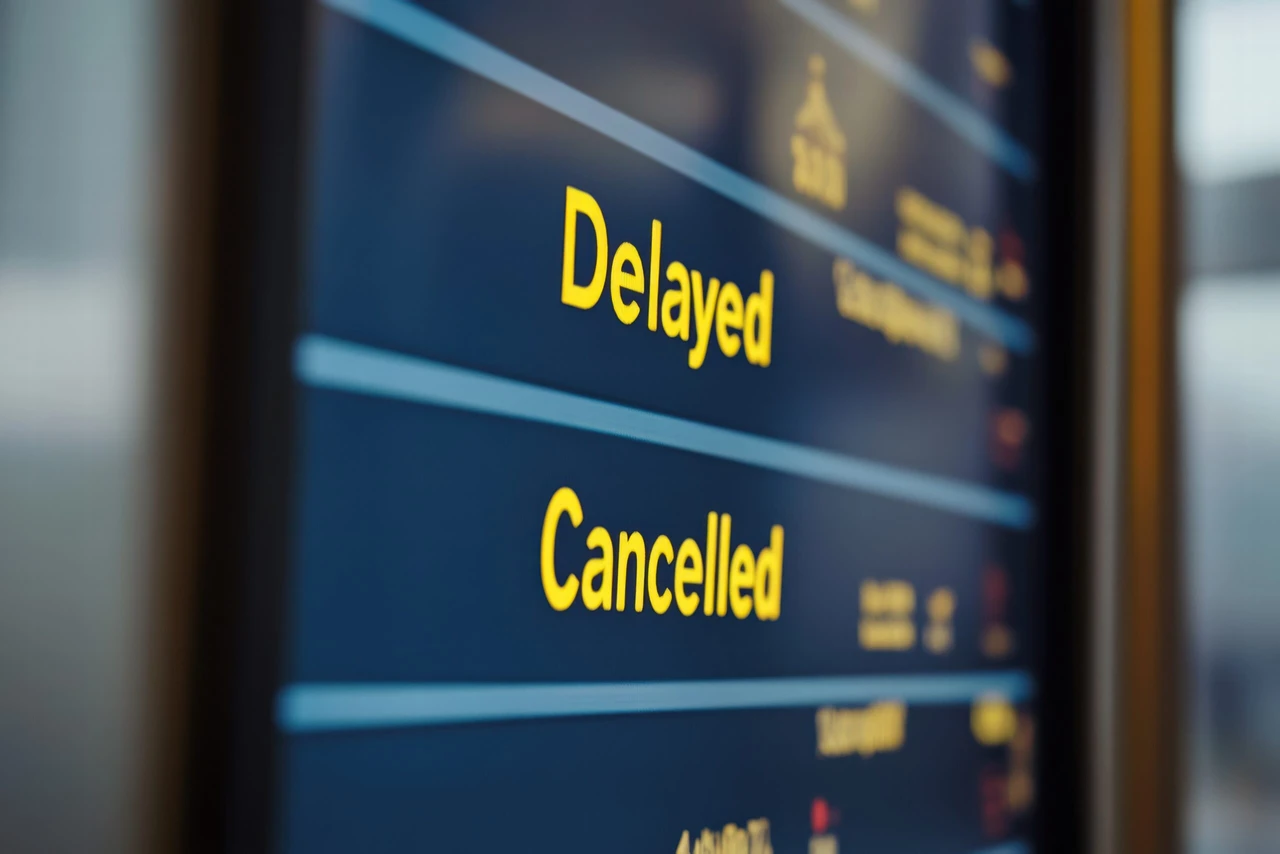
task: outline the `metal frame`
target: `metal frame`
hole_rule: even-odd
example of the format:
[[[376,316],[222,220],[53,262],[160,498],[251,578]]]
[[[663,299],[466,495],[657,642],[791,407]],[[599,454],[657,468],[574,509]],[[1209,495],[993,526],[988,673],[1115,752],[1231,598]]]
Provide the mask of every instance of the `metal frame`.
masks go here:
[[[1178,572],[1178,492],[1175,318],[1178,261],[1170,239],[1179,201],[1172,144],[1172,5],[1164,0],[1130,0],[1127,9],[1127,167],[1126,343],[1124,348],[1126,389],[1123,527],[1123,571],[1118,575],[1122,618],[1118,640],[1120,671],[1118,749],[1122,762],[1118,802],[1123,850],[1136,854],[1176,851],[1180,846],[1181,745],[1178,732],[1182,717],[1181,667],[1182,663],[1181,578]]]
[[[1126,100],[1124,96],[1125,62],[1123,4],[1095,0],[1093,28],[1093,149],[1095,153],[1091,213],[1094,251],[1090,271],[1095,298],[1091,319],[1093,343],[1092,353],[1093,415],[1090,427],[1093,438],[1089,571],[1091,631],[1089,637],[1090,684],[1088,746],[1091,761],[1086,778],[1089,819],[1087,849],[1098,854],[1114,854],[1118,849],[1117,670],[1119,597],[1118,574],[1122,526],[1120,521],[1123,411],[1124,232]]]

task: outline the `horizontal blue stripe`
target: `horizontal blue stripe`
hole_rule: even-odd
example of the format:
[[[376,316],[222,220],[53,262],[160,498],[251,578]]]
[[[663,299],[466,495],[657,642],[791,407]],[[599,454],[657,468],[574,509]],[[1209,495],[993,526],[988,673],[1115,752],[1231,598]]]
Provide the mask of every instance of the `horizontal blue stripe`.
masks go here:
[[[843,47],[846,51],[862,60],[1015,177],[1025,182],[1033,181],[1038,173],[1035,158],[1027,149],[960,97],[952,93],[885,46],[847,16],[826,5],[820,0],[778,0],[782,4]]]
[[[995,307],[973,300],[956,289],[936,281],[880,247],[712,159],[495,48],[434,15],[403,0],[321,0],[329,6],[537,102],[612,139],[701,184],[762,217],[834,253],[852,259],[879,277],[888,278],[936,304],[946,307],[971,326],[999,340],[1016,352],[1028,352],[1034,348],[1034,334],[1024,321]]]
[[[741,463],[923,505],[1012,528],[1027,529],[1033,522],[1033,508],[1025,497],[951,479],[919,473],[811,447],[668,416],[322,336],[306,335],[299,340],[294,358],[298,379],[313,386],[404,400],[538,422],[625,438]]]
[[[1030,698],[1033,683],[1023,670],[984,673],[703,680],[656,682],[535,684],[318,684],[304,683],[284,687],[277,700],[278,726],[289,733],[602,715],[808,707],[895,700],[914,705],[968,704],[983,694],[999,694],[1014,702]]]

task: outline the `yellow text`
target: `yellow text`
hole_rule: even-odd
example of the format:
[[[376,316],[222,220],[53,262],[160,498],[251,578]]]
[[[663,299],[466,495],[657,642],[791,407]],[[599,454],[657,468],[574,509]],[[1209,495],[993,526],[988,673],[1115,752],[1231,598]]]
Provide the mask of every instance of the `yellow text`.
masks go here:
[[[896,206],[899,220],[897,247],[899,255],[909,263],[950,284],[960,287],[976,298],[983,300],[992,299],[994,289],[992,267],[993,263],[994,243],[990,233],[980,227],[969,228],[958,215],[911,188],[903,187],[897,194]]]
[[[692,837],[688,830],[684,831],[677,845],[676,854],[773,854],[770,835],[770,826],[767,819],[759,818],[748,821],[746,827],[742,828],[732,823],[726,825],[719,832],[704,828],[699,835]]]
[[[696,370],[704,364],[713,338],[724,357],[734,358],[741,352],[748,363],[766,368],[771,361],[774,277],[770,270],[760,272],[758,292],[745,295],[735,283],[708,277],[676,260],[665,266],[665,286],[660,280],[662,268],[662,222],[652,220],[647,275],[645,261],[636,245],[628,241],[615,246],[611,261],[607,226],[602,210],[593,196],[573,187],[566,188],[561,302],[584,311],[594,308],[603,296],[607,282],[611,309],[621,324],[632,325],[643,316],[649,332],[661,331],[669,338],[692,343],[688,352],[688,367]],[[579,283],[576,265],[579,222],[584,217],[594,230],[595,259],[588,282]]]
[[[1001,88],[1008,86],[1012,82],[1013,74],[1012,65],[1004,53],[988,42],[981,40],[975,40],[970,43],[970,60],[979,78],[992,87]]]
[[[862,708],[821,707],[816,713],[817,755],[824,757],[840,757],[857,754],[868,758],[877,753],[894,751],[901,748],[905,740],[906,706],[898,701],[884,701]]]
[[[993,693],[981,695],[974,703],[971,709],[971,730],[976,740],[985,747],[1006,744],[1012,741],[1017,730],[1018,719],[1017,714],[1012,705],[1003,695]]]
[[[955,361],[960,351],[960,329],[955,316],[945,308],[928,306],[912,298],[896,285],[886,281],[878,281],[843,258],[837,258],[833,266],[837,310],[842,317],[879,332],[892,344],[913,347],[945,361]]]
[[[733,616],[741,621],[754,613],[758,620],[773,621],[780,617],[784,532],[781,525],[771,526],[768,545],[756,552],[744,543],[732,544],[732,517],[727,513],[708,512],[704,544],[691,537],[683,539],[677,548],[670,537],[663,534],[648,540],[638,531],[613,533],[597,525],[586,534],[585,545],[596,554],[584,564],[579,572],[560,573],[556,563],[556,544],[562,527],[580,528],[585,517],[577,492],[566,486],[555,491],[546,508],[541,536],[541,581],[548,604],[556,611],[565,611],[579,601],[586,609],[623,612],[630,606],[636,612],[666,613],[674,606],[677,613],[689,618],[700,610],[705,616]]]
[[[908,582],[895,580],[885,581],[865,580],[860,587],[861,618],[859,624],[859,642],[864,649],[873,650],[900,651],[911,649],[916,642],[916,629],[913,619],[915,604],[915,588]]]

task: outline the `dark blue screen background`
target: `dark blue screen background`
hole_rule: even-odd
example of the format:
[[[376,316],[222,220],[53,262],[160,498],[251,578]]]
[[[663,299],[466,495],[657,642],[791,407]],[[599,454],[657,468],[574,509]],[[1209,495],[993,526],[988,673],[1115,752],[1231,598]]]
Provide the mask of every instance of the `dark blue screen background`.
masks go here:
[[[945,687],[953,676],[1013,675],[1029,689],[1011,699],[1024,736],[1034,724],[1041,613],[1034,560],[1040,358],[1035,348],[1003,347],[1003,369],[983,369],[982,352],[1002,342],[961,318],[959,355],[947,362],[843,317],[836,309],[832,249],[570,116],[490,78],[450,52],[462,36],[425,48],[413,32],[459,32],[502,54],[698,153],[893,257],[901,225],[894,200],[908,186],[990,235],[1017,234],[1032,289],[1025,300],[996,295],[981,308],[1038,329],[1041,198],[1037,177],[1017,174],[955,128],[957,111],[1036,156],[1040,123],[1037,11],[1014,0],[811,1],[844,18],[881,52],[869,60],[780,0],[351,1],[313,7],[305,197],[301,342],[336,342],[412,365],[454,368],[611,404],[855,460],[900,481],[929,480],[919,499],[810,477],[631,436],[585,429],[394,390],[299,368],[295,501],[282,698],[316,689],[749,680],[912,675]],[[280,712],[280,851],[674,851],[682,835],[767,817],[775,852],[806,852],[814,838],[836,837],[845,852],[1028,851],[1033,811],[1012,793],[1022,756],[1009,743],[979,744],[970,720],[976,695],[929,701],[887,693],[877,699],[907,704],[903,744],[871,756],[820,757],[815,746],[815,705],[462,721],[309,727]],[[581,571],[590,527],[703,541],[708,511],[732,514],[735,542],[762,549],[774,524],[786,529],[781,614],[777,621],[714,616],[552,609],[540,583],[539,544],[547,502],[562,485],[577,492],[586,518],[578,530],[562,522],[555,555],[560,574]],[[762,269],[775,274],[771,364],[764,368],[710,349],[700,370],[687,367],[688,344],[644,327],[618,322],[608,295],[587,312],[560,301],[566,187],[590,193],[607,220],[610,253],[627,239],[649,266],[650,221],[663,223],[662,257],[756,292]],[[846,140],[847,203],[837,211],[795,192],[791,142],[815,54],[825,60],[825,93]],[[908,581],[917,595],[911,620],[923,638],[929,593],[946,587],[956,597],[949,649],[870,650],[859,636],[864,581]],[[925,495],[957,485],[1032,508],[1029,523],[945,506]],[[1008,86],[994,87],[974,71],[976,44],[998,47],[1014,72]],[[945,95],[942,107],[883,69],[885,55]],[[596,245],[588,222],[579,221],[578,270],[590,270]],[[1030,426],[1009,449],[996,428],[1003,412]],[[995,653],[983,641],[998,623],[1013,643]],[[925,305],[929,296],[879,272]]]

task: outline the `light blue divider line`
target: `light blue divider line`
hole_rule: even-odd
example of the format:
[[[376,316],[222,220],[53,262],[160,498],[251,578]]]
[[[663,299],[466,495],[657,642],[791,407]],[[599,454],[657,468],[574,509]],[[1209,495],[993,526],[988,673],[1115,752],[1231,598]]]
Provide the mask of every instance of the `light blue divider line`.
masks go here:
[[[882,44],[850,18],[826,5],[820,0],[778,0],[781,4],[842,46],[846,51],[862,60],[1015,177],[1025,182],[1033,181],[1038,173],[1035,158],[1026,148],[969,104],[920,71],[916,67]]]
[[[1024,670],[949,674],[738,679],[614,683],[440,684],[357,683],[353,684],[302,683],[284,687],[277,699],[277,726],[290,733],[584,716],[808,707],[896,700],[912,705],[966,705],[981,695],[998,694],[1014,702],[1029,699],[1033,690],[1032,680]]]
[[[1028,499],[1017,494],[894,467],[807,446],[664,415],[314,334],[301,337],[294,352],[297,378],[312,386],[398,399],[549,424],[625,438],[750,465],[919,504],[1011,528],[1026,529],[1033,523],[1034,511]]]
[[[1012,841],[974,852],[974,854],[1031,854],[1032,848],[1026,843],[1022,841]]]
[[[505,53],[427,11],[402,0],[320,0],[326,5],[535,101],[614,140],[703,185],[764,218],[836,254],[850,258],[880,277],[887,278],[952,311],[971,326],[997,339],[1016,352],[1031,352],[1035,343],[1034,334],[1024,320],[970,298],[959,291],[929,277],[878,246],[735,171]]]

